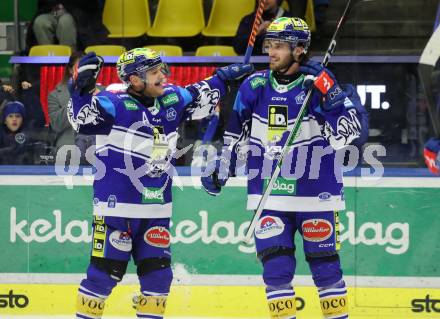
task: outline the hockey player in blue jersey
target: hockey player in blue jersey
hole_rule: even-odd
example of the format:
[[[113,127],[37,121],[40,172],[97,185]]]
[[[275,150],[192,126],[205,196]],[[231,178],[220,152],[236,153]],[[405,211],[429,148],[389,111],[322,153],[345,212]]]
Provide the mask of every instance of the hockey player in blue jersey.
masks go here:
[[[218,196],[228,177],[234,174],[237,158],[247,158],[248,186],[247,208],[255,211],[275,167],[274,159],[279,155],[301,107],[309,88],[314,90],[307,113],[303,119],[300,130],[283,161],[280,175],[276,181],[254,232],[257,254],[263,265],[263,277],[266,287],[266,295],[271,318],[296,319],[295,293],[292,281],[296,267],[294,233],[299,232],[303,240],[305,255],[318,291],[323,317],[337,319],[348,318],[347,291],[343,278],[338,252],[340,248],[338,212],[345,208],[341,168],[345,155],[339,156],[337,150],[346,150],[348,145],[355,144],[359,147],[367,138],[368,118],[357,94],[351,85],[341,87],[329,70],[310,60],[306,54],[311,41],[311,33],[306,23],[302,19],[281,17],[273,21],[267,30],[264,47],[270,58],[270,69],[255,73],[247,78],[239,89],[224,139],[225,144],[220,157],[213,166],[209,167],[202,177],[202,184],[209,194]]]
[[[69,121],[75,130],[84,134],[96,134],[96,159],[106,171],[95,175],[93,207],[94,220],[91,258],[86,277],[80,284],[77,301],[77,318],[102,318],[105,300],[125,274],[128,262],[132,256],[137,267],[141,291],[141,295],[136,307],[138,318],[163,318],[172,278],[169,224],[172,211],[171,186],[173,180],[171,175],[178,136],[177,129],[180,123],[187,118],[200,119],[210,114],[227,88],[225,81],[237,79],[252,72],[252,65],[237,64],[218,69],[214,76],[185,88],[164,84],[166,77],[165,65],[157,53],[149,49],[137,48],[121,54],[117,62],[118,76],[128,89],[118,92],[103,91],[93,96],[96,79],[103,62],[102,58],[91,52],[80,60],[71,88],[71,99],[68,106]]]

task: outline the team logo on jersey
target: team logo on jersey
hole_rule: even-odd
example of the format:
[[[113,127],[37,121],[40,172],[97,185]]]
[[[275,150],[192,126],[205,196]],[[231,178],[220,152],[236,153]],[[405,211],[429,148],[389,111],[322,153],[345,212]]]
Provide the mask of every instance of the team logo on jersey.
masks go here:
[[[130,236],[127,232],[115,231],[110,234],[109,239],[110,244],[115,248],[121,251],[128,252],[130,252],[132,248],[132,240]]]
[[[156,226],[149,229],[148,229],[144,235],[144,239],[146,243],[154,247],[167,248],[171,245],[170,244],[171,237],[169,231],[164,227]]]
[[[278,217],[274,216],[263,216],[259,221],[255,230],[255,236],[260,239],[265,239],[279,235],[284,231],[285,225],[282,220]]]
[[[177,115],[177,113],[175,109],[171,107],[172,108],[167,109],[166,115],[166,119],[169,121],[174,121],[176,119]]]
[[[162,204],[164,203],[164,199],[163,192],[161,188],[150,187],[146,187],[143,191],[142,198],[142,203],[151,204]]]
[[[173,93],[166,96],[161,99],[162,103],[165,107],[170,106],[170,105],[178,103],[179,99],[176,93]]]
[[[288,118],[288,109],[286,105],[269,105],[268,110],[268,135],[267,137],[269,142],[278,142],[282,139],[282,134],[287,130]]]
[[[333,226],[328,220],[322,219],[311,219],[303,221],[302,226],[303,238],[308,241],[313,242],[319,242],[324,241],[330,237],[333,233]]]
[[[15,141],[19,144],[23,144],[26,140],[26,135],[23,133],[17,133],[15,136]]]
[[[300,91],[302,92],[298,94],[295,98],[296,103],[298,104],[302,104],[304,102],[306,95],[304,91]]]
[[[133,111],[139,110],[139,108],[135,102],[131,100],[126,100],[123,102],[126,109],[126,110]]]

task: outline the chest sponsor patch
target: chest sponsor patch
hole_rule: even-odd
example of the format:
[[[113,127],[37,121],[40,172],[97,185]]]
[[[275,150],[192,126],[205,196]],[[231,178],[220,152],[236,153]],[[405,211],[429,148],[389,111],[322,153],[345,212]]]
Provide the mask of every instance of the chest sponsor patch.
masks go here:
[[[295,195],[296,193],[296,180],[292,179],[287,179],[280,177],[279,177],[275,180],[271,193],[271,195]],[[268,184],[270,179],[266,179],[264,184],[266,188]]]
[[[110,244],[115,248],[121,251],[128,252],[132,251],[132,241],[130,235],[126,232],[115,231],[110,234],[109,239]]]
[[[250,79],[250,84],[253,90],[260,86],[264,87],[266,85],[267,81],[267,79],[262,77],[256,77],[251,80]]]
[[[278,217],[274,216],[265,216],[259,219],[257,226],[255,230],[255,234],[257,238],[261,239],[265,239],[279,235],[284,231],[285,225],[282,220]]]
[[[175,104],[179,101],[179,99],[176,93],[172,93],[162,98],[162,104],[166,107]]]
[[[333,228],[332,224],[328,221],[324,219],[311,219],[303,221],[302,226],[303,238],[308,241],[313,242],[319,242],[327,240],[333,233]]]
[[[161,188],[150,187],[146,187],[143,191],[142,198],[142,203],[149,204],[162,204],[164,203],[164,199],[163,192]]]
[[[281,140],[283,133],[287,130],[288,118],[288,110],[287,105],[269,105],[268,110],[268,127],[267,138],[268,142],[278,142]]]
[[[170,241],[171,237],[169,231],[164,227],[156,226],[147,230],[145,234],[144,235],[144,239],[146,243],[152,246],[162,248],[168,248],[170,245]]]
[[[139,110],[139,108],[135,102],[131,100],[126,100],[123,102],[126,109],[126,110],[133,111]]]

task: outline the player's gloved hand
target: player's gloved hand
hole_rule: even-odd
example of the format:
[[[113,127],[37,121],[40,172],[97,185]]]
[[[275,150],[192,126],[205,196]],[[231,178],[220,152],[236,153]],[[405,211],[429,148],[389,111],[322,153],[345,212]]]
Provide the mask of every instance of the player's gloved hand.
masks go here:
[[[314,87],[320,92],[323,97],[322,107],[325,111],[329,111],[342,107],[347,94],[342,90],[332,72],[326,68],[325,68],[319,63],[308,59],[305,63],[300,66],[299,71],[306,75],[303,83],[303,87],[307,89]]]
[[[439,175],[440,173],[440,139],[438,138],[431,138],[425,143],[424,154],[425,162],[429,170],[434,174]]]
[[[221,162],[220,160],[216,160],[215,162],[211,162],[207,167],[204,172],[201,178],[201,182],[206,192],[212,196],[216,196],[220,194],[222,188],[226,183],[229,176],[226,168],[226,164]]]
[[[94,89],[95,89],[96,81],[104,61],[102,57],[96,55],[95,52],[90,52],[79,60],[79,62],[75,68],[73,78],[73,89],[79,91],[81,95],[88,93],[93,93]]]
[[[216,70],[216,73],[219,78],[224,81],[229,81],[238,80],[253,72],[255,67],[251,64],[247,64],[237,63],[236,64],[232,64],[227,66],[222,67]]]

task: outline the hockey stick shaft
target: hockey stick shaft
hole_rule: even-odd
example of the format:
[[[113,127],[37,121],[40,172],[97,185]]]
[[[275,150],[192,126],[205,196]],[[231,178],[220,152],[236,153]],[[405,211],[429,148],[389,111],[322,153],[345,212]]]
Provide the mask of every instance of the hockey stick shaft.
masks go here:
[[[249,63],[253,50],[254,45],[258,31],[260,25],[262,20],[262,16],[267,0],[260,0],[255,16],[251,33],[248,40],[248,44],[246,50],[244,58],[244,64]],[[204,143],[210,142],[212,140],[212,136],[208,136],[208,131],[205,132],[203,139]],[[212,124],[214,117],[209,123],[211,130],[215,131],[217,129],[218,121]]]
[[[249,63],[252,53],[255,42],[259,27],[260,27],[262,19],[262,15],[266,4],[266,0],[260,0],[259,3],[257,10],[255,14],[255,18],[253,24],[252,30],[248,40],[248,43],[244,58],[244,62],[245,64]]]
[[[281,167],[283,159],[287,153],[289,147],[295,139],[300,128],[302,120],[306,113],[309,101],[312,95],[312,89],[310,89],[307,94],[301,107],[297,117],[293,123],[293,127],[289,134],[281,153],[278,157],[276,167],[262,196],[245,235],[244,242],[249,243],[251,240],[257,223],[260,218],[268,198],[273,188],[274,183],[278,177],[278,176],[281,171]],[[336,46],[336,39],[350,12],[352,0],[348,0],[343,13],[338,23],[322,62],[320,63],[324,67],[327,65]]]

